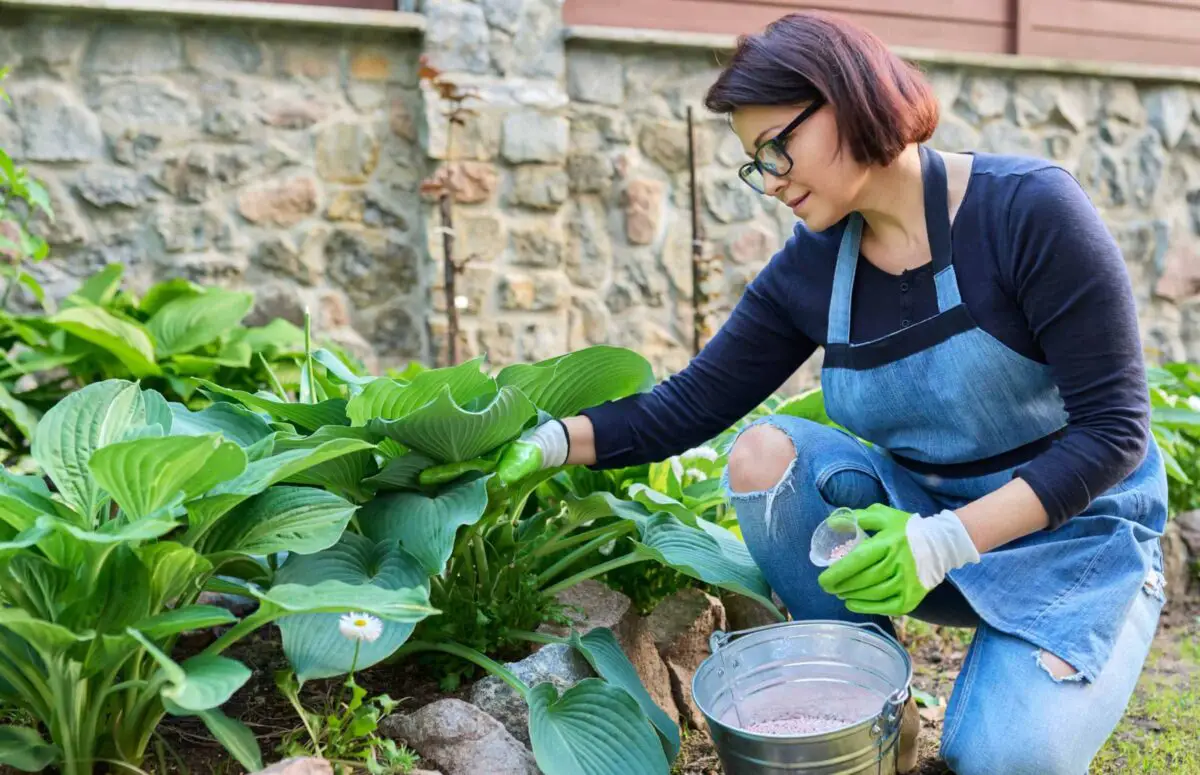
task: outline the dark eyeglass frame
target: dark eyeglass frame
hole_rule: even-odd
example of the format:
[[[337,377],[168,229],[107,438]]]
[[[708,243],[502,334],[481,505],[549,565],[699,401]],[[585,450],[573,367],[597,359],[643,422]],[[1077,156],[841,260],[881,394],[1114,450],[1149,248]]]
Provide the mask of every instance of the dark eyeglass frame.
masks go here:
[[[756,148],[754,159],[739,168],[739,178],[758,193],[766,195],[765,189],[751,182],[750,177],[756,170],[765,183],[766,176],[783,177],[791,171],[794,163],[786,148],[790,135],[805,121],[826,104],[824,98],[818,97],[794,119],[772,138],[764,142]],[[786,167],[781,168],[772,164],[765,166],[759,157],[766,148],[771,148],[786,161]]]

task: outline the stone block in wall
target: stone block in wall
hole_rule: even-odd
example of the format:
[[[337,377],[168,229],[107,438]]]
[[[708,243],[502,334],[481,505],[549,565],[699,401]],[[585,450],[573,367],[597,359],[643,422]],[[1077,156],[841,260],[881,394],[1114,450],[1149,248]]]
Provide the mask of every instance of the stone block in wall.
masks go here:
[[[188,65],[197,71],[214,74],[255,74],[262,68],[264,61],[262,48],[248,31],[220,26],[213,26],[189,30],[184,41],[184,51]]]
[[[494,73],[507,78],[560,80],[565,72],[565,54],[562,42],[562,0],[484,0],[485,16],[491,26],[488,49]],[[498,25],[493,19],[498,19],[502,22]]]
[[[457,239],[455,244],[456,252],[460,260],[469,258],[473,261],[491,261],[505,250],[505,229],[503,219],[496,213],[466,213],[460,212],[455,214]]]
[[[238,197],[238,211],[247,221],[259,225],[286,227],[297,224],[317,211],[319,194],[317,183],[311,176],[302,175],[283,180],[267,181],[245,188]]]
[[[119,75],[141,75],[171,72],[181,69],[184,64],[182,39],[174,25],[138,24],[115,23],[110,21],[99,26],[92,40],[84,59],[83,68],[86,72]]]
[[[1031,156],[1038,155],[1038,143],[1034,134],[1019,127],[1005,120],[993,120],[985,125],[976,148],[990,153]],[[969,150],[973,147],[958,148],[958,150]]]
[[[1127,166],[1117,153],[1101,144],[1094,142],[1085,147],[1081,155],[1077,176],[1095,204],[1101,208],[1124,206],[1131,198]]]
[[[985,119],[1005,116],[1010,97],[1009,85],[1004,79],[989,75],[978,74],[969,76],[958,99],[979,119]]]
[[[514,164],[535,162],[548,163],[565,163],[569,134],[569,124],[566,118],[536,110],[515,110],[505,116],[503,122],[501,151],[504,158]]]
[[[146,77],[116,82],[103,88],[94,102],[106,133],[113,138],[132,131],[165,139],[171,138],[181,142],[194,136],[203,116],[192,94],[185,91],[174,82],[162,77]]]
[[[642,151],[648,158],[668,172],[677,172],[688,170],[688,132],[686,123],[675,121],[655,121],[643,125],[639,132],[639,144]],[[695,126],[694,130],[695,140],[695,161],[698,168],[707,166],[713,163],[715,156],[714,142],[711,134],[702,126]]]
[[[569,181],[566,169],[557,165],[537,165],[522,165],[516,168],[513,173],[512,204],[538,210],[556,210],[567,201],[569,194]]]
[[[490,59],[488,51],[489,32],[483,9],[480,5],[452,0],[425,0],[426,29],[424,34],[425,50],[432,66],[444,72],[461,72],[484,74],[490,72]]]
[[[498,291],[500,308],[509,311],[547,311],[561,308],[566,303],[568,291],[565,278],[554,272],[545,272],[525,274],[508,271],[501,280]]]
[[[173,255],[160,266],[159,279],[169,279],[181,277],[199,284],[213,285],[229,289],[241,287],[249,262],[246,256],[237,252],[206,252],[195,254]]]
[[[758,225],[748,225],[732,232],[726,244],[726,250],[729,257],[735,264],[761,266],[778,250],[778,238],[766,229]]]
[[[30,224],[30,230],[45,239],[54,248],[80,245],[88,239],[87,223],[81,213],[79,205],[63,184],[57,178],[47,177],[42,181],[47,191],[54,214],[53,220],[40,211],[36,212]],[[5,148],[0,137],[0,148]]]
[[[565,245],[565,236],[558,222],[549,218],[538,218],[514,224],[511,230],[512,260],[513,265],[546,268],[557,268],[562,264]]]
[[[605,152],[598,151],[590,153],[573,154],[568,157],[567,170],[570,192],[578,194],[592,193],[606,195],[611,191],[616,171],[612,160]]]
[[[1166,156],[1160,135],[1154,131],[1147,131],[1141,135],[1133,151],[1135,156],[1129,160],[1131,190],[1135,204],[1148,208],[1153,205],[1160,190],[1166,162]]]
[[[980,135],[977,129],[971,124],[957,115],[950,113],[945,113],[940,117],[938,125],[931,140],[932,145],[941,150],[954,152],[972,150],[979,146]]]
[[[444,163],[431,175],[431,180],[450,186],[454,194],[454,202],[461,204],[476,204],[490,200],[495,193],[498,186],[498,174],[494,165],[484,162],[461,161]]]
[[[254,263],[263,269],[295,280],[305,285],[318,285],[325,273],[326,263],[325,247],[330,234],[327,229],[315,228],[307,231],[302,242],[298,245],[287,233],[272,236],[259,243],[253,254]]]
[[[1140,126],[1145,122],[1146,114],[1136,86],[1133,82],[1125,80],[1107,80],[1102,90],[1102,108],[1104,116],[1119,119],[1133,126]]]
[[[760,207],[757,194],[737,178],[722,176],[703,181],[700,185],[703,202],[709,214],[718,221],[726,224],[752,220],[759,211]]]
[[[167,155],[157,172],[156,183],[181,201],[196,203],[203,203],[219,193],[249,180],[257,170],[257,161],[251,149],[239,147],[223,148],[209,148],[197,146],[182,152]]]
[[[1146,95],[1145,102],[1149,122],[1159,133],[1168,149],[1172,149],[1179,143],[1188,124],[1192,110],[1188,93],[1183,87],[1174,86],[1150,90]]]
[[[1155,285],[1155,295],[1177,303],[1192,299],[1200,295],[1200,245],[1181,243],[1170,248],[1166,255],[1164,272]]]
[[[496,268],[490,264],[473,262],[466,265],[457,277],[455,286],[456,296],[466,299],[466,308],[460,308],[460,315],[477,315],[485,313],[489,306],[488,302],[496,285]],[[430,286],[431,306],[434,312],[444,314],[447,310],[447,301],[444,289],[444,274],[439,271],[434,274],[434,279]]]
[[[254,326],[263,326],[277,318],[285,320],[299,326],[303,326],[306,301],[290,283],[273,281],[255,286],[255,297],[253,307],[244,324]]]
[[[423,106],[421,110],[425,140],[424,146],[430,158],[442,160],[450,159],[461,160],[492,161],[500,154],[503,116],[502,112],[472,101],[468,103],[473,113],[462,118],[460,123],[455,123],[451,137],[448,115],[451,105],[439,97],[434,89],[427,84],[422,84],[421,95]],[[453,153],[449,150],[448,143],[453,140]]]
[[[630,181],[624,192],[623,201],[625,215],[626,235],[630,243],[637,245],[648,245],[655,242],[663,225],[666,188],[664,182],[652,179],[642,178]]]
[[[330,182],[343,183],[362,183],[367,181],[379,163],[380,146],[374,132],[368,125],[358,122],[344,121],[329,125],[318,136],[316,142],[316,167],[322,178]]]
[[[425,315],[418,305],[409,299],[399,298],[379,307],[366,311],[356,311],[351,314],[355,328],[364,332],[366,339],[380,357],[382,365],[395,365],[399,362],[423,356],[422,333]]]
[[[571,54],[567,66],[567,83],[568,93],[573,100],[588,103],[594,103],[613,106],[620,106],[625,98],[624,82],[623,59],[620,55],[608,52],[581,50]]]
[[[569,330],[568,348],[574,350],[590,345],[601,344],[607,341],[611,318],[605,303],[593,292],[576,292],[573,296],[568,320]]]
[[[104,152],[104,142],[97,117],[64,85],[36,81],[29,83],[6,85],[14,102],[13,112],[24,141],[19,151],[21,159],[39,162],[89,162],[101,159]]]
[[[375,230],[341,228],[333,231],[325,244],[325,254],[329,277],[336,285],[344,290],[355,304],[366,306],[378,304],[415,290],[419,275],[419,256],[411,245],[395,240],[386,233]]]

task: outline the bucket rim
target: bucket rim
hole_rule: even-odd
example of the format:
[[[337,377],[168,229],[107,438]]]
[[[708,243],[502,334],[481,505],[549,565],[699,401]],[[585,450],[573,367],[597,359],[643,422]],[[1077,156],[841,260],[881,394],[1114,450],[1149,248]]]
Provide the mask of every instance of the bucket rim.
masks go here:
[[[914,676],[914,665],[911,657],[899,641],[874,622],[852,622],[824,619],[809,619],[775,623],[731,632],[717,630],[709,637],[710,655],[702,661],[692,677],[691,684],[692,701],[707,720],[725,725],[717,719],[700,703],[696,685],[698,680],[714,660],[723,658],[722,650],[734,641],[751,634],[774,630],[820,626],[825,627],[839,627],[864,632],[881,640],[900,656],[905,670],[904,684],[885,698],[879,712],[850,724],[830,731],[791,735],[765,735],[738,728],[737,733],[765,740],[789,740],[836,735],[857,731],[863,724],[881,717],[899,716],[901,708],[911,695],[911,688]]]

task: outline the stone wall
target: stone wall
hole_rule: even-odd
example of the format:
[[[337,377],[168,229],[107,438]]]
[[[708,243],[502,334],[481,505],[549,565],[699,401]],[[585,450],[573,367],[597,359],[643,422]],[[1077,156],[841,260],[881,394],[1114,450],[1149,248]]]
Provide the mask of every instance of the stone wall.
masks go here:
[[[125,263],[130,285],[139,290],[158,280],[179,276],[257,291],[256,323],[277,316],[299,322],[307,305],[322,332],[356,351],[396,363],[425,354],[422,225],[417,188],[428,167],[416,134],[418,36],[225,22],[204,23],[82,14],[45,15],[0,8],[0,65],[14,69],[5,85],[13,104],[0,104],[0,144],[49,186],[58,220],[45,229],[53,255],[36,268],[41,280],[57,298],[71,292],[82,277],[112,262]]]
[[[709,330],[717,326],[748,282],[791,232],[793,217],[784,207],[756,196],[735,177],[744,153],[722,118],[706,115],[699,102],[718,69],[711,49],[563,36],[560,0],[427,0],[425,37],[210,22],[202,27],[103,16],[59,17],[5,13],[0,22],[0,65],[14,63],[13,108],[0,107],[0,138],[50,184],[63,216],[50,231],[56,254],[41,270],[56,292],[68,291],[79,275],[113,260],[126,261],[138,283],[179,275],[253,287],[262,297],[256,315],[295,317],[311,304],[325,330],[392,365],[413,357],[437,359],[446,347],[437,207],[417,194],[419,181],[441,165],[458,185],[453,213],[462,273],[461,357],[487,352],[494,364],[537,359],[602,341],[640,349],[663,375],[683,367],[692,351],[691,234],[686,114],[693,107]],[[1126,254],[1152,358],[1200,360],[1200,79],[1177,83],[925,61],[945,112],[934,146],[1040,155],[1058,160],[1084,183]],[[416,61],[420,54],[478,95],[464,124],[449,132],[445,105],[427,84],[418,84]],[[819,357],[797,376],[796,385],[812,381]]]

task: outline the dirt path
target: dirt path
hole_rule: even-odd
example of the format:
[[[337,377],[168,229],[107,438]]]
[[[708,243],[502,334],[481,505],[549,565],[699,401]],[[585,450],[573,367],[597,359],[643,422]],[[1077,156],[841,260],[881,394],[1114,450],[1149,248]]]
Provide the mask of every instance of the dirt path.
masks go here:
[[[1139,772],[1148,775],[1172,775],[1200,772],[1200,671],[1200,598],[1172,603],[1163,616],[1152,652],[1124,719],[1093,764],[1091,775],[1125,775]],[[934,627],[915,620],[902,620],[899,635],[914,658],[915,687],[941,699],[942,705],[922,709],[921,762],[918,775],[947,775],[951,772],[937,757],[944,710],[973,633],[969,630]],[[685,740],[684,752],[673,771],[677,775],[721,775],[721,767],[706,733],[689,732]]]

